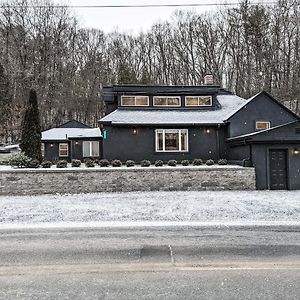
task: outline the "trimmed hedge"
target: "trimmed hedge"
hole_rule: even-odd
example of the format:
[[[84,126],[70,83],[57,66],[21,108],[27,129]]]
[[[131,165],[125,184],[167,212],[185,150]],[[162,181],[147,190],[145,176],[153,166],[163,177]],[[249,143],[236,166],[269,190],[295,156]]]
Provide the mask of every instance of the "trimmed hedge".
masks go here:
[[[189,160],[182,160],[181,163],[182,166],[188,166],[189,164]]]
[[[126,166],[129,167],[134,167],[135,166],[135,162],[132,160],[127,160],[126,162]]]
[[[113,160],[111,163],[112,166],[115,167],[121,167],[122,166],[122,162],[119,160]]]
[[[218,162],[219,165],[227,165],[228,163],[229,162],[225,159],[219,159]]]
[[[177,165],[177,161],[175,160],[169,160],[168,163],[169,166],[176,166]]]
[[[111,164],[110,163],[107,159],[102,159],[97,163],[101,166],[99,167],[107,167]]]
[[[196,166],[202,165],[203,162],[202,159],[194,159],[193,161],[193,165]]]
[[[57,168],[67,168],[67,161],[65,160],[59,160],[58,162],[57,160],[56,167]]]
[[[152,163],[148,160],[142,160],[141,162],[141,166],[144,167],[149,167],[151,164]]]
[[[209,166],[214,165],[215,162],[213,161],[215,160],[209,159],[205,162],[207,163],[205,164]]]
[[[72,159],[71,164],[72,167],[80,167],[81,165],[81,161],[76,159]]]
[[[163,162],[162,160],[158,160],[156,161],[155,162],[155,167],[162,167],[164,163]]]
[[[41,164],[42,168],[51,168],[52,164],[52,162],[50,161],[43,161]]]

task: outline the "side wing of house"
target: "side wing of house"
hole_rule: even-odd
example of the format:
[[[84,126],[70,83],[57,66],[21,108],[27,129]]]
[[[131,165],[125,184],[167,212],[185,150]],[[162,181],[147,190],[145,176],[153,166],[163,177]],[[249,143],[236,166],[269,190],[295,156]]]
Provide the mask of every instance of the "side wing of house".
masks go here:
[[[293,112],[289,110],[270,95],[266,92],[262,92],[249,99],[248,103],[239,110],[228,119],[229,124],[228,129],[228,137],[233,137],[242,135],[247,134],[258,131],[262,129],[266,129],[298,120],[298,118]]]

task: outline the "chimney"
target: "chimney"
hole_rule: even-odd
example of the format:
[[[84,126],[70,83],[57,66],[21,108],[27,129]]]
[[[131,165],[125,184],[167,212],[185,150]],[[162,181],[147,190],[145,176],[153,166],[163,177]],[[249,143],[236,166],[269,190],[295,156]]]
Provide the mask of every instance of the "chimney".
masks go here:
[[[207,74],[206,76],[205,74],[204,81],[204,85],[213,85],[213,75],[209,74]]]

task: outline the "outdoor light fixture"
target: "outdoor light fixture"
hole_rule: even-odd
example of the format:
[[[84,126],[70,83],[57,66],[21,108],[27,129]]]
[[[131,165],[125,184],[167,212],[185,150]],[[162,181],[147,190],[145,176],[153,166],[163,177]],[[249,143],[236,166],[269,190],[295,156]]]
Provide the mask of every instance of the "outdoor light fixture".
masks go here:
[[[76,140],[75,145],[78,145],[80,143],[77,141]]]
[[[299,155],[300,151],[300,150],[295,148],[293,151],[294,156],[295,155]]]
[[[55,146],[52,144],[50,144],[50,147],[53,148]]]
[[[136,128],[133,128],[132,130],[132,134],[135,135],[137,135],[138,131]]]
[[[204,131],[208,134],[210,133],[210,129],[208,128]]]

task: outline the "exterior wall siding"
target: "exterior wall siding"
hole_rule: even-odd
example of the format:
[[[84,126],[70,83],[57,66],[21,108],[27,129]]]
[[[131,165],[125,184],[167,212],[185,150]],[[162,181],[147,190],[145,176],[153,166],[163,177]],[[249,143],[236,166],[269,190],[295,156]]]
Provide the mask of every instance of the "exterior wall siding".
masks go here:
[[[124,168],[86,169],[54,169],[22,170],[0,171],[0,195],[27,195],[42,194],[65,193],[117,192],[144,191],[190,191],[213,190],[255,190],[255,173],[254,168],[225,167],[197,167],[173,168],[169,167],[157,168],[140,168],[128,169]]]
[[[103,146],[104,150],[103,157],[107,159],[119,159],[123,161],[130,159],[136,161],[140,161],[146,159],[153,161],[158,160],[162,160],[166,161],[170,159],[175,159],[179,161],[185,159],[191,160],[195,158],[207,159],[211,158],[215,160],[223,156],[224,152],[223,142],[221,139],[224,129],[222,128],[219,129],[219,136],[220,142],[218,142],[217,127],[210,127],[210,133],[205,132],[206,127],[187,127],[178,125],[175,129],[188,129],[188,141],[189,147],[188,152],[155,152],[155,129],[169,129],[170,127],[125,127],[105,126],[104,128],[107,133],[107,139],[103,141],[104,145]],[[137,134],[133,136],[132,131],[133,128],[137,128]]]

